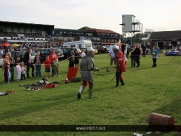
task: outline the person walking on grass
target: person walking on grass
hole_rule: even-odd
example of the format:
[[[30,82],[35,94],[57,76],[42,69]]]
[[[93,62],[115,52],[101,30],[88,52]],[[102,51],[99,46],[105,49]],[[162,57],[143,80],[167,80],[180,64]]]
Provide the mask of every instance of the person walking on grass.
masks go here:
[[[93,61],[94,54],[94,50],[92,48],[88,48],[87,51],[87,55],[82,58],[80,65],[81,77],[82,81],[82,85],[81,85],[77,96],[79,100],[81,97],[81,95],[84,89],[87,85],[87,81],[88,82],[89,88],[88,93],[89,91],[89,96],[90,100],[92,97],[93,81],[92,72],[90,71],[99,71],[99,68],[95,68],[94,65],[94,59]]]
[[[156,63],[158,54],[158,51],[156,46],[153,47],[152,57],[153,63],[152,67],[156,67]]]
[[[119,47],[117,45],[113,45],[113,47],[112,48],[115,54],[116,62],[116,87],[115,85],[116,89],[119,85],[119,82],[121,82],[121,85],[124,85],[124,83],[122,75],[123,72],[126,72],[126,68],[124,56],[123,52],[120,50],[119,51]]]

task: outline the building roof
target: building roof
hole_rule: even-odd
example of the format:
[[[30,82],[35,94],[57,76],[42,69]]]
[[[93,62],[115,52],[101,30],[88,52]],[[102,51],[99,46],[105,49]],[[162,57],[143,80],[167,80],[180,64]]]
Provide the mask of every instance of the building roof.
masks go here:
[[[97,33],[106,33],[109,34],[107,33],[112,34],[117,34],[117,33],[111,30],[101,29],[91,28],[86,26],[79,29],[80,30],[84,30],[91,31],[95,31]]]
[[[113,34],[117,34],[117,33],[111,30],[106,30],[100,29],[96,29],[94,30],[98,33],[106,33]]]
[[[38,28],[49,29],[53,29],[54,27],[54,25],[37,24],[29,23],[16,22],[2,21],[0,21],[0,26],[7,26],[22,27],[29,27]]]
[[[54,28],[55,33],[56,32],[58,31],[69,32],[88,32],[85,30],[81,30],[69,29],[56,28]]]
[[[171,39],[181,39],[181,31],[162,31],[158,32],[152,32],[150,38],[148,38],[153,40],[156,39],[168,39],[166,40]]]

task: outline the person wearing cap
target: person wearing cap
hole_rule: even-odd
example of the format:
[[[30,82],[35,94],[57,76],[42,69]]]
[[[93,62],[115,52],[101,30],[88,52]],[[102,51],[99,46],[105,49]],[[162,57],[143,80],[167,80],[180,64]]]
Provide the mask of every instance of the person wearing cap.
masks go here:
[[[80,70],[81,74],[82,84],[80,87],[79,92],[78,90],[78,94],[77,96],[79,100],[81,98],[81,94],[86,86],[87,86],[87,82],[88,82],[89,88],[88,90],[89,94],[89,98],[92,98],[93,80],[94,81],[92,76],[92,72],[90,71],[99,71],[99,68],[95,68],[94,65],[94,61],[93,59],[94,55],[94,51],[93,49],[89,47],[87,50],[87,55],[82,58],[80,65]]]
[[[122,86],[123,84],[124,86],[124,81],[122,75],[123,72],[126,72],[126,69],[124,55],[123,53],[120,49],[119,51],[119,47],[117,45],[113,45],[112,47],[112,51],[113,50],[115,54],[116,64],[116,89],[118,86],[120,81]]]
[[[52,76],[54,76],[54,70],[53,65],[54,67],[54,61],[55,63],[58,58],[58,56],[59,55],[55,54],[55,50],[53,48],[51,51],[51,55],[50,53],[49,57],[51,64],[52,72]]]

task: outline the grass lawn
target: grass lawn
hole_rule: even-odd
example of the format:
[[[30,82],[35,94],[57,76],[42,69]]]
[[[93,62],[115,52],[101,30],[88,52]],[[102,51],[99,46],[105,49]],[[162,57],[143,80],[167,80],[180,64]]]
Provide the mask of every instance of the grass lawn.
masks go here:
[[[181,79],[181,56],[165,56],[161,54],[157,61],[157,68],[152,68],[152,62],[151,55],[141,58],[141,65],[139,68],[133,67],[135,68],[130,67],[130,59],[127,63],[127,72],[122,74],[126,85],[115,88],[115,79],[111,81],[114,77],[115,73],[115,68],[111,68],[109,73],[105,70],[109,65],[109,61],[107,53],[94,56],[95,66],[100,68],[100,72],[93,72],[94,80],[93,99],[88,99],[87,86],[82,94],[82,98],[78,101],[77,96],[77,92],[82,82],[75,83],[63,84],[67,74],[68,61],[60,61],[60,77],[51,77],[47,80],[51,82],[58,81],[62,83],[55,88],[51,89],[45,89],[37,91],[28,91],[21,87],[19,87],[19,84],[28,84],[35,83],[42,78],[31,78],[20,82],[14,81],[9,84],[4,84],[3,71],[0,69],[0,93],[9,90],[15,90],[17,94],[12,94],[0,97],[0,102],[1,106],[0,111],[0,125],[148,125],[148,115],[152,112],[173,116],[175,120],[175,125],[181,125],[181,91],[180,87]],[[133,132],[82,132],[77,132],[0,132],[0,135],[5,136],[34,135],[43,136],[47,135],[78,136],[88,136],[86,135],[95,136],[101,135],[108,136],[128,136],[133,135]],[[175,132],[168,133],[163,133],[160,135],[169,136],[179,135]],[[79,71],[76,77],[80,77]],[[42,68],[43,74],[44,76],[44,68]],[[139,132],[145,134],[147,132]]]

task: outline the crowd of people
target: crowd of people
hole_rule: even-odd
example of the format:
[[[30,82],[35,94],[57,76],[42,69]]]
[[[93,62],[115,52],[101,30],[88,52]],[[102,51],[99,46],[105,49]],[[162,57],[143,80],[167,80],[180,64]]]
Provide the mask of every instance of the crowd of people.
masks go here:
[[[54,50],[52,48],[51,53],[48,57],[47,55],[45,60],[42,59],[40,52],[37,52],[33,62],[32,63],[31,56],[32,48],[28,48],[28,50],[25,54],[22,62],[18,61],[15,62],[14,58],[11,56],[11,52],[5,53],[3,55],[3,67],[2,65],[4,72],[4,80],[6,84],[10,83],[10,81],[14,81],[14,75],[15,71],[17,73],[17,77],[16,80],[18,81],[23,80],[27,78],[30,78],[30,67],[31,69],[31,76],[34,77],[41,77],[42,75],[42,71],[41,67],[44,63],[45,67],[46,77],[50,77],[50,69],[52,69],[52,76],[59,76],[59,68],[58,57]],[[26,73],[26,77],[25,75]]]
[[[40,52],[37,52],[33,62],[32,63],[31,56],[32,48],[28,46],[28,49],[24,56],[23,61],[21,62],[15,62],[15,61],[11,55],[11,52],[4,53],[3,59],[4,63],[3,67],[4,71],[4,80],[6,84],[7,84],[14,80],[15,71],[17,76],[16,79],[17,81],[24,80],[27,78],[34,77],[41,77],[42,75],[42,65],[44,65],[45,76],[47,77],[47,78],[51,76],[55,77],[56,76],[60,76],[59,73],[59,68],[58,57],[54,49],[51,50],[51,54],[47,56],[45,60],[42,59]],[[98,71],[100,69],[95,67],[93,58],[94,56],[94,51],[92,48],[85,50],[76,49],[72,46],[71,45],[69,52],[69,56],[68,58],[69,62],[67,76],[71,80],[72,78],[70,73],[73,73],[75,78],[78,68],[80,68],[82,83],[79,90],[77,96],[79,100],[83,91],[87,84],[88,82],[89,88],[89,98],[93,97],[92,96],[92,92],[94,80],[93,81],[92,72],[93,70]],[[119,43],[118,44],[112,45],[109,52],[110,56],[110,67],[113,63],[115,64],[116,72],[115,76],[116,78],[116,89],[119,85],[120,82],[122,86],[123,85],[125,84],[122,76],[123,72],[126,72],[126,64],[128,60],[128,56],[127,45],[126,45]],[[140,66],[140,59],[141,55],[145,55],[143,50],[141,47],[141,45],[137,43],[132,48],[130,53],[131,63],[131,67],[135,67],[135,64],[137,64],[136,68]],[[158,50],[156,46],[153,49],[152,53],[153,65],[152,67],[156,67],[156,63],[158,54]],[[81,58],[81,62],[79,62],[80,57]],[[30,71],[31,68],[31,73]],[[49,74],[51,73],[52,75]]]

